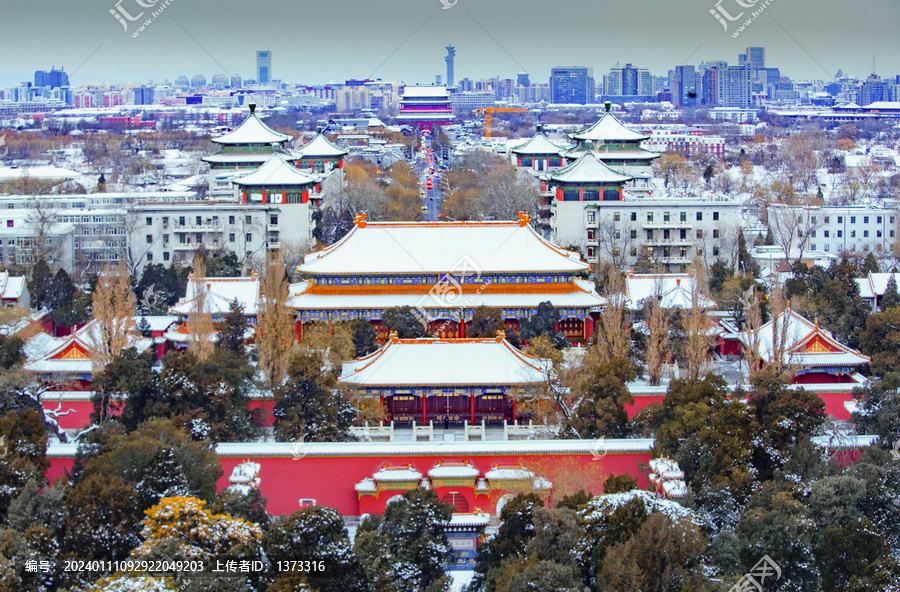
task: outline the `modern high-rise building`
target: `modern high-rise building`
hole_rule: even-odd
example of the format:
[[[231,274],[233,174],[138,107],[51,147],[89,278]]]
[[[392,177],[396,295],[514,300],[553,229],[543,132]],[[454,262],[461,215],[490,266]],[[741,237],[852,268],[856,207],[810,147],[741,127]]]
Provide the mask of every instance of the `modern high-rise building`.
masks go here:
[[[448,87],[453,87],[455,82],[454,73],[454,59],[456,54],[456,50],[452,45],[449,45],[444,48],[448,51],[447,56],[445,56],[446,68],[446,81]]]
[[[724,89],[724,95],[722,101],[722,106],[726,107],[749,108],[751,96],[751,78],[750,67],[746,66],[729,66],[725,72]]]
[[[887,86],[884,82],[881,77],[873,72],[862,85],[859,95],[859,105],[865,106],[874,102],[887,100]]]
[[[242,88],[242,79],[240,75],[231,75],[230,82],[230,87],[233,89],[238,89]]]
[[[671,84],[672,98],[673,104],[683,106],[694,106],[698,104],[696,88],[696,71],[694,66],[690,65],[681,65],[676,67],[673,72]]]
[[[133,105],[150,105],[154,104],[155,89],[151,86],[142,86],[134,88],[134,96]]]
[[[198,91],[207,85],[207,81],[205,75],[201,74],[198,74],[192,77],[190,85],[192,90]]]
[[[603,94],[610,96],[648,96],[653,94],[654,83],[653,78],[647,69],[637,68],[628,63],[623,67],[617,63],[603,79]]]
[[[270,50],[256,51],[257,71],[257,84],[270,84],[272,81],[272,53]]]
[[[593,67],[556,67],[551,70],[550,83],[551,103],[586,104],[594,102],[596,90],[593,75]]]
[[[727,62],[723,61],[702,62],[699,68],[702,75],[702,86],[701,91],[698,95],[701,104],[711,106],[723,106],[724,94],[724,88],[726,77],[725,72],[728,67]]]
[[[738,65],[746,65],[750,66],[751,73],[757,70],[765,68],[765,47],[747,47],[744,53],[738,55],[739,61]]]
[[[68,76],[62,69],[58,70],[53,67],[49,72],[45,71],[36,71],[34,77],[34,87],[44,87],[57,88],[67,86],[69,86],[69,81]]]
[[[528,73],[524,72],[520,72],[517,76],[517,86],[530,86],[530,77]]]

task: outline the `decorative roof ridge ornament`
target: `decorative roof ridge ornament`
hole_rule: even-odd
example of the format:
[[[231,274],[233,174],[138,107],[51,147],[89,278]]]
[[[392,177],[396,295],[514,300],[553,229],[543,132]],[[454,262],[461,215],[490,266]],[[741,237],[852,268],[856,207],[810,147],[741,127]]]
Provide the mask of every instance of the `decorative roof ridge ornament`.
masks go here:
[[[357,227],[361,228],[365,228],[367,223],[367,215],[364,211],[356,215],[354,219],[354,223]]]
[[[528,212],[524,212],[520,211],[518,214],[518,225],[522,227],[526,226],[530,221],[530,215]]]

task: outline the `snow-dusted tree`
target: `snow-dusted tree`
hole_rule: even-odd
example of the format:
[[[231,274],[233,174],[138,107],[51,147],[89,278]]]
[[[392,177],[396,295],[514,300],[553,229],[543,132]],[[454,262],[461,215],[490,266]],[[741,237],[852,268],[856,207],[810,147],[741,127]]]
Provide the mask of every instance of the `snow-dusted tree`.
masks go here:
[[[650,384],[655,386],[660,384],[664,365],[668,357],[669,345],[669,331],[671,324],[671,313],[662,306],[660,287],[655,292],[648,297],[644,307],[644,313],[647,336],[646,361],[646,368]]]
[[[91,358],[97,368],[103,368],[128,345],[130,325],[135,314],[135,297],[131,287],[130,278],[124,265],[120,264],[115,270],[107,267],[101,272],[92,295],[92,311],[95,324],[92,334]]]
[[[625,287],[624,276],[616,269],[609,269],[603,288],[603,293],[607,301],[600,314],[596,329],[596,347],[600,360],[605,362],[615,358],[628,359],[631,346],[631,320],[630,315],[626,308]]]
[[[209,291],[206,281],[206,265],[205,256],[199,253],[194,258],[193,272],[189,277],[188,293],[192,292],[194,297],[191,303],[188,318],[188,325],[190,341],[190,348],[199,362],[203,362],[212,354],[214,347],[214,330],[210,308],[212,304],[209,300]]]
[[[276,386],[281,383],[287,372],[287,367],[293,342],[294,326],[294,317],[291,310],[287,306],[289,295],[288,279],[285,273],[284,264],[280,256],[270,261],[261,279],[260,297],[258,306],[256,343],[259,360],[259,367],[271,385]]]
[[[703,265],[695,264],[692,270],[696,279],[695,289],[692,294],[691,307],[689,311],[682,311],[682,315],[688,315],[683,321],[686,339],[685,360],[687,364],[688,378],[693,379],[700,378],[705,372],[708,367],[709,351],[716,342],[716,336],[713,331],[714,326],[707,313],[707,309],[705,305],[706,297],[701,291],[701,286],[705,285]]]

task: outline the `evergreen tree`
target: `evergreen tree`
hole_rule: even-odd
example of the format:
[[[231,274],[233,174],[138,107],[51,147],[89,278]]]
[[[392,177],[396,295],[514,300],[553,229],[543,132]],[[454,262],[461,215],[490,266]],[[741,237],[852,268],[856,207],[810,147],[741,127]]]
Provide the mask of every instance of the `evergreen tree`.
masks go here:
[[[382,313],[382,325],[390,331],[397,333],[399,338],[417,338],[426,336],[425,319],[416,311],[408,306],[402,306],[388,309]]]
[[[53,310],[62,309],[71,306],[75,297],[76,289],[72,280],[65,270],[60,269],[54,277],[51,286],[51,291],[47,298],[49,306]]]
[[[290,360],[287,382],[274,390],[275,405],[273,410],[275,435],[281,441],[319,441],[326,442],[347,441],[355,439],[349,431],[356,415],[352,406],[339,391],[335,390],[336,383],[334,377],[323,370],[323,362],[319,354],[295,353]]]
[[[229,311],[222,321],[217,326],[218,339],[217,346],[225,349],[240,357],[244,357],[244,336],[247,326],[244,316],[244,310],[242,305],[235,299],[229,304]]]
[[[51,303],[51,297],[53,286],[53,274],[44,259],[39,259],[32,268],[30,280],[28,282],[28,288],[33,308],[40,310],[45,307],[49,307]]]
[[[95,560],[112,560],[125,558],[140,542],[138,535],[140,521],[142,517],[140,502],[134,488],[118,477],[94,474],[87,477],[71,490],[66,500],[66,511],[67,515],[65,535],[63,544],[65,549],[86,559]]]
[[[607,437],[619,438],[628,436],[629,420],[625,405],[633,404],[634,400],[627,387],[627,383],[637,378],[637,369],[630,361],[619,358],[614,359],[593,366],[583,376],[579,389],[584,395],[581,402],[567,421],[567,428],[564,433],[568,437],[588,438]]]
[[[555,329],[560,321],[560,315],[557,309],[548,301],[539,303],[536,313],[529,318],[521,323],[520,330],[520,338],[524,341],[528,341],[536,337],[546,335],[557,349],[563,349],[569,346],[568,341],[565,334]]]
[[[323,592],[369,592],[364,569],[349,539],[347,530],[339,512],[332,508],[321,506],[313,506],[276,519],[263,539],[263,549],[271,562],[282,560],[325,562],[325,570],[307,573],[307,583],[314,589]],[[293,577],[288,573],[272,579],[276,585]]]
[[[501,510],[500,517],[501,523],[496,535],[479,548],[474,569],[473,589],[481,589],[482,585],[486,592],[493,592],[495,588],[495,580],[501,575],[505,561],[523,554],[528,544],[534,535],[534,513],[545,505],[543,499],[535,493],[520,493],[506,503]]]
[[[377,339],[377,333],[374,327],[366,319],[356,319],[349,324],[352,332],[354,345],[357,357],[363,357],[373,352],[378,348]]]
[[[900,306],[900,292],[898,292],[898,287],[896,279],[896,274],[891,273],[888,282],[886,290],[883,296],[879,299],[878,303],[882,312],[890,308],[894,308]]]
[[[758,278],[760,274],[759,266],[755,259],[751,257],[747,249],[746,241],[743,232],[738,232],[738,266],[741,273],[745,275],[749,275],[754,278]],[[773,244],[767,242],[764,244]]]
[[[7,411],[6,416],[0,416],[0,451],[5,453],[0,466],[0,516],[6,516],[10,503],[21,494],[31,480],[35,480],[42,487],[46,482],[45,473],[50,464],[46,457],[47,437],[43,419],[35,410],[30,408],[20,411]]]
[[[868,275],[870,273],[880,273],[880,267],[877,258],[873,252],[869,252],[866,257],[859,271],[864,275]]]
[[[146,408],[159,398],[159,374],[153,370],[154,359],[152,349],[139,354],[134,347],[124,350],[96,375],[92,383],[93,392],[92,401],[94,408],[91,421],[98,423],[112,417],[110,407],[111,401],[124,399],[125,403],[120,420],[128,430],[133,430],[143,421],[147,419]]]
[[[502,317],[502,313],[499,309],[485,306],[479,306],[475,310],[469,323],[466,329],[466,333],[467,337],[478,338],[488,338],[495,337],[498,331],[504,331],[504,322]]]
[[[379,589],[399,592],[439,592],[448,584],[445,568],[452,560],[453,554],[445,531],[453,512],[453,507],[440,501],[435,491],[418,488],[406,492],[397,500],[387,505],[383,517],[375,520],[365,519],[358,529],[356,546],[370,582]],[[379,584],[388,586],[378,588]]]

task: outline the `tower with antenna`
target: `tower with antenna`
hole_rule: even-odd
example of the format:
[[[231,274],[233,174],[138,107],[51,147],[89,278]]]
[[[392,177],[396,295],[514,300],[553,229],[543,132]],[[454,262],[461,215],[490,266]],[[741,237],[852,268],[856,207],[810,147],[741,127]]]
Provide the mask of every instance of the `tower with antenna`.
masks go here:
[[[452,45],[448,45],[445,49],[448,51],[447,56],[445,56],[446,68],[446,83],[448,87],[453,87],[455,82],[454,73],[454,59],[456,54],[456,50]]]

